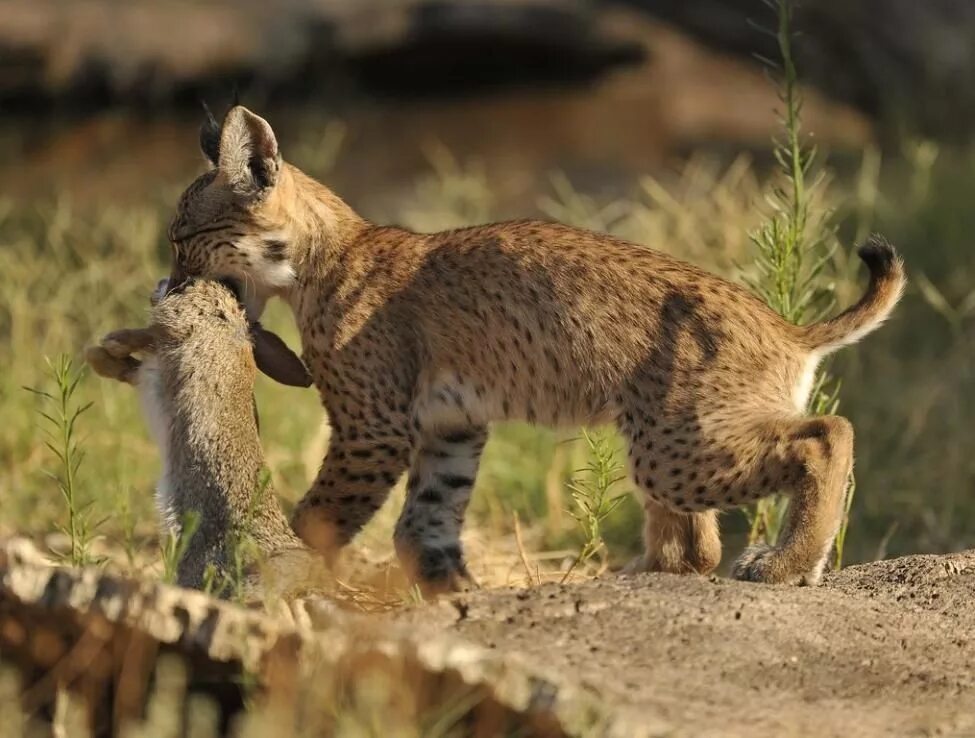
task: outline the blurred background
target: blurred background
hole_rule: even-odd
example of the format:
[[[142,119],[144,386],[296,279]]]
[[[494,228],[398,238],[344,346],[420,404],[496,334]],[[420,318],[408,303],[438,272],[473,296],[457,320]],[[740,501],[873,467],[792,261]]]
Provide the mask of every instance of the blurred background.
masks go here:
[[[525,215],[552,218],[625,236],[739,280],[747,278],[756,255],[750,236],[768,216],[768,194],[777,184],[773,142],[781,133],[779,91],[758,57],[776,58],[775,13],[757,0],[0,0],[0,532],[19,529],[41,534],[63,520],[63,502],[44,472],[55,464],[39,430],[37,398],[22,388],[49,386],[45,357],[78,352],[107,330],[141,323],[154,279],[167,271],[165,229],[180,191],[204,166],[196,143],[203,99],[221,116],[235,94],[275,126],[284,157],[324,181],[368,218],[428,231]],[[846,558],[857,561],[914,551],[948,551],[975,545],[975,400],[973,390],[975,181],[975,4],[963,0],[808,0],[795,10],[796,54],[804,101],[803,132],[818,149],[816,211],[838,246],[827,267],[840,303],[847,304],[862,287],[853,248],[870,231],[881,231],[899,247],[908,263],[913,286],[891,325],[837,358],[831,368],[842,380],[840,412],[852,418],[858,434],[857,484]],[[567,487],[589,452],[572,431],[559,433],[510,424],[496,430],[473,499],[474,535],[509,546],[517,512],[530,550],[558,555],[576,536]],[[130,389],[87,378],[78,386],[81,400],[95,403],[78,422],[84,455],[77,482],[103,537],[132,544],[156,530],[151,491],[158,466]],[[287,506],[300,497],[318,465],[327,432],[313,395],[259,381],[263,436],[279,493]],[[628,500],[605,523],[613,555],[622,558],[638,548],[639,508]],[[291,321],[279,304],[272,309],[272,326],[296,345]],[[747,527],[743,514],[723,517],[732,547]]]

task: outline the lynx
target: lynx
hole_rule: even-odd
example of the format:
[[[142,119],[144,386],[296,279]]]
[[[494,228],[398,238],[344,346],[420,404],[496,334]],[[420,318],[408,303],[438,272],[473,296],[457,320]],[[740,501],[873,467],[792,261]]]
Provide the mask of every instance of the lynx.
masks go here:
[[[242,106],[234,106],[220,125],[209,115],[199,141],[211,167],[183,193],[170,229],[174,284],[193,274],[241,283],[250,318],[257,319],[272,296],[288,302],[300,330],[306,377],[299,366],[269,349],[257,363],[266,374],[292,384],[316,384],[333,429],[327,455],[314,483],[296,509],[292,523],[305,542],[328,555],[350,540],[380,507],[401,475],[408,471],[407,500],[395,531],[396,550],[412,574],[430,590],[456,589],[468,579],[459,536],[490,423],[510,418],[548,425],[615,423],[628,444],[631,477],[643,494],[646,517],[644,554],[631,569],[702,573],[712,571],[722,558],[716,513],[783,490],[792,494],[788,517],[779,545],[750,547],[732,569],[741,580],[812,585],[819,580],[842,515],[843,498],[853,459],[853,429],[844,417],[804,417],[817,365],[828,354],[861,338],[882,324],[897,303],[905,280],[902,263],[890,245],[876,236],[858,250],[871,275],[861,301],[833,319],[799,328],[783,320],[748,290],[662,253],[612,237],[554,223],[517,220],[426,235],[369,223],[325,187],[283,161],[271,125]]]

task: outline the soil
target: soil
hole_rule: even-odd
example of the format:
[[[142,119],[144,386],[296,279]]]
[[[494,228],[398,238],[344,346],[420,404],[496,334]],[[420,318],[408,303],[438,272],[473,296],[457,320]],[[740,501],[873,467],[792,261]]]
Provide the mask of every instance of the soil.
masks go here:
[[[489,590],[463,595],[399,616],[506,653],[598,689],[652,735],[683,736],[975,736],[975,551],[943,556],[913,556],[852,567],[829,576],[822,587],[798,588],[749,584],[724,579],[653,574],[604,578],[576,585],[545,585],[529,590]]]

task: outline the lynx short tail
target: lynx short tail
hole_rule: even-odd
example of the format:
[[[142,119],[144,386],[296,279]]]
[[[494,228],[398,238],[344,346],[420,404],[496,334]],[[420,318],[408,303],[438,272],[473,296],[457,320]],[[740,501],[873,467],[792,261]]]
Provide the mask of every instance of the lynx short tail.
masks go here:
[[[858,255],[868,267],[870,274],[869,285],[858,303],[834,318],[802,328],[803,339],[811,349],[822,354],[827,354],[845,346],[853,344],[879,327],[889,316],[901,297],[906,281],[903,263],[893,247],[882,237],[875,235],[859,248]]]

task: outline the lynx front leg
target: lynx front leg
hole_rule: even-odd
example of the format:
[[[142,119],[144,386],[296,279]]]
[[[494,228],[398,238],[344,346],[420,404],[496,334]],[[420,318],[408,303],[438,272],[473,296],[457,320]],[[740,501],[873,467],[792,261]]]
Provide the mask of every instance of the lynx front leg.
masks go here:
[[[427,434],[421,437],[410,472],[406,502],[395,532],[396,549],[405,567],[427,592],[432,593],[462,589],[471,579],[467,571],[460,540],[461,529],[487,435],[485,427]]]
[[[358,430],[350,425],[334,428],[326,457],[313,485],[296,507],[292,521],[293,530],[310,546],[330,559],[366,524],[386,500],[392,488],[409,465],[411,446],[408,436],[389,430],[379,433]]]

